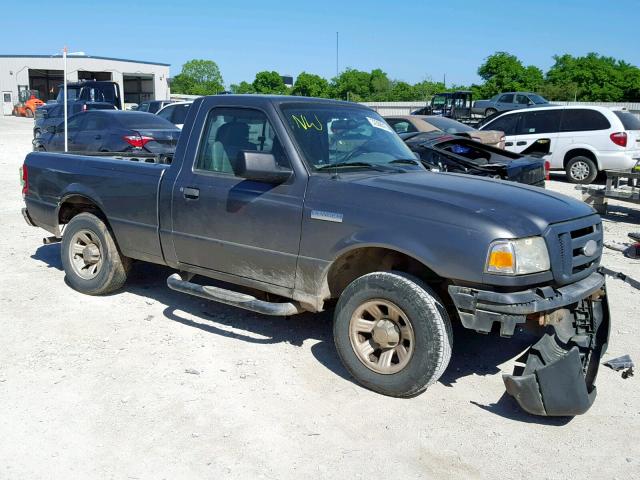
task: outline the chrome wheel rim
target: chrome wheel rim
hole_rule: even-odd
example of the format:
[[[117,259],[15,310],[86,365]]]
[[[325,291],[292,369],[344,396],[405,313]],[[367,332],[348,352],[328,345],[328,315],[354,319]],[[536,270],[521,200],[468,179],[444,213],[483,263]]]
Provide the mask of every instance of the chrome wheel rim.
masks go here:
[[[590,169],[589,165],[585,162],[581,161],[578,161],[571,165],[570,172],[572,178],[582,181],[589,177],[590,173]]]
[[[82,278],[86,280],[90,280],[96,277],[100,272],[103,264],[102,245],[99,239],[95,233],[89,230],[84,229],[77,232],[72,237],[70,242],[69,257],[70,263],[75,273]]]
[[[358,358],[365,366],[376,373],[385,374],[395,374],[405,368],[413,355],[415,347],[415,335],[410,321],[405,313],[396,305],[389,301],[381,299],[372,299],[359,306],[354,312],[350,321],[349,334],[352,347]]]

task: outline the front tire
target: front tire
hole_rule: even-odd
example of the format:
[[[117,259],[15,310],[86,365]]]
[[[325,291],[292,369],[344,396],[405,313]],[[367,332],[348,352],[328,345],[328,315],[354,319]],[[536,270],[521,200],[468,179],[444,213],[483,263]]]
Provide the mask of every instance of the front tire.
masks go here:
[[[577,156],[572,158],[567,162],[565,171],[568,179],[571,183],[580,184],[591,184],[596,178],[598,174],[597,164],[591,158],[584,156]]]
[[[130,266],[130,259],[121,255],[110,232],[104,222],[96,216],[90,213],[81,213],[72,218],[64,230],[61,248],[62,263],[66,274],[66,280],[71,287],[80,292],[91,295],[101,295],[110,293],[122,287],[125,283]]]
[[[375,272],[356,279],[342,293],[336,307],[334,317],[334,341],[339,355],[345,367],[358,383],[376,392],[395,397],[411,397],[420,393],[439,379],[449,363],[453,340],[450,320],[439,298],[429,287],[418,279],[399,272]]]

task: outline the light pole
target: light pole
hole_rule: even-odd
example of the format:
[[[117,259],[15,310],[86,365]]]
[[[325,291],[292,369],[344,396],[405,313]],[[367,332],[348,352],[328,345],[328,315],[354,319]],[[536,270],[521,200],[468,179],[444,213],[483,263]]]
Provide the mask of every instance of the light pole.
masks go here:
[[[68,113],[67,98],[67,47],[65,46],[63,50],[63,65],[64,74],[63,91],[64,99],[63,97],[64,104],[63,109],[64,107],[64,151],[68,153],[68,121],[67,117]],[[70,55],[84,55],[84,52],[75,52]]]
[[[64,114],[64,151],[68,153],[68,121],[67,117],[68,113],[67,106],[67,47],[65,46],[63,50],[63,58],[64,68],[63,66],[64,74],[63,88]]]

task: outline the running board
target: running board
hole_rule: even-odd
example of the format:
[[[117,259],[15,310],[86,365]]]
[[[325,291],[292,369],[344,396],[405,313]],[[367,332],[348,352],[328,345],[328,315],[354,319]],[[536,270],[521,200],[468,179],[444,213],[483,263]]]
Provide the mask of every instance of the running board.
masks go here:
[[[253,296],[230,290],[212,286],[205,286],[193,283],[182,279],[179,273],[175,273],[168,277],[167,284],[170,289],[217,302],[237,307],[266,315],[279,316],[289,316],[306,311],[298,302],[269,302],[257,299]]]

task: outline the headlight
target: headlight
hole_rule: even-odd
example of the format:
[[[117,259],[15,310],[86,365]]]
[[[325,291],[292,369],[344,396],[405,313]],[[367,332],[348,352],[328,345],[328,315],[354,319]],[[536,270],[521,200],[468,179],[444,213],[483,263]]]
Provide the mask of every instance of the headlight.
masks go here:
[[[493,274],[516,275],[528,274],[546,271],[550,269],[550,262],[548,252],[545,241],[542,237],[531,237],[527,238],[514,240],[499,240],[492,243],[489,249],[485,271]]]

